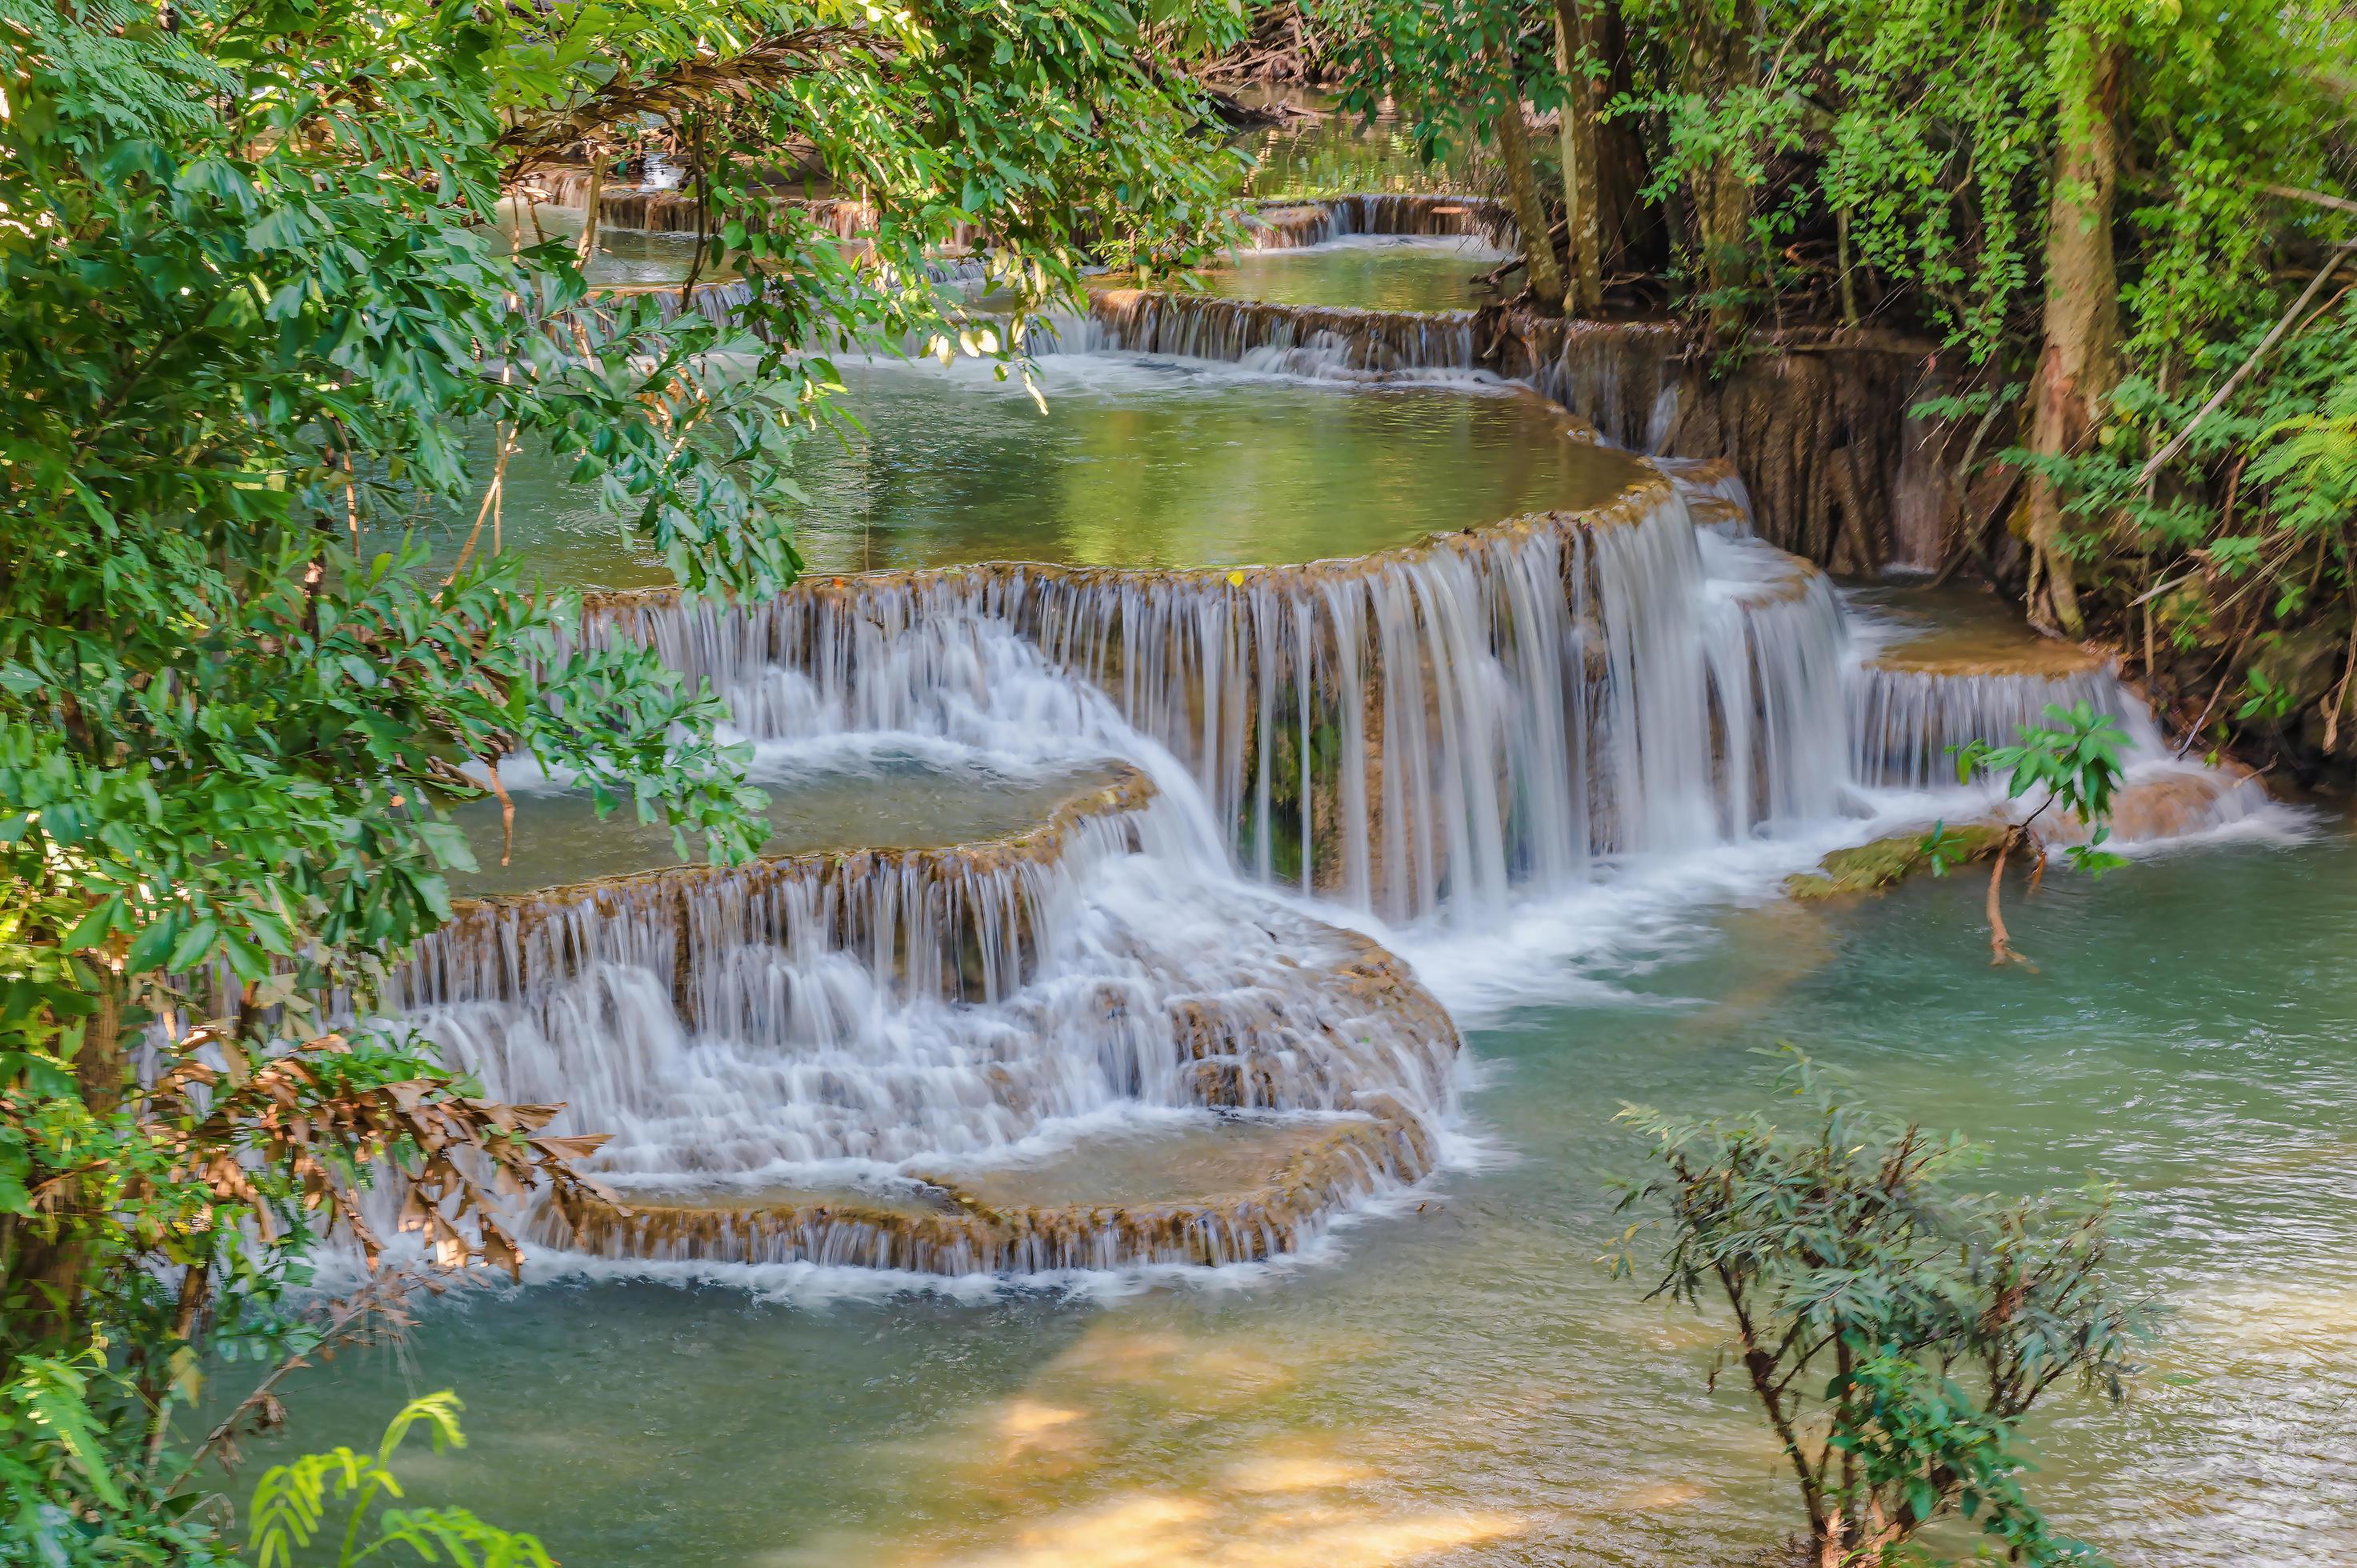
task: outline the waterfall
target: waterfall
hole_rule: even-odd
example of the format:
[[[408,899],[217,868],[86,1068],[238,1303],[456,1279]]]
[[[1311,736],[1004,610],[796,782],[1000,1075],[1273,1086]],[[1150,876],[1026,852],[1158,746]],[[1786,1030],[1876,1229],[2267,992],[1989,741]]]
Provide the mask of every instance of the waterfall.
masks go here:
[[[1951,671],[1895,668],[1869,660],[1852,674],[1849,695],[1852,766],[1858,779],[1872,784],[1921,790],[1955,784],[1954,749],[1977,739],[2009,745],[2024,725],[2047,725],[2046,707],[2086,704],[2095,712],[2128,723],[2141,750],[2157,754],[2162,749],[2147,714],[2126,694],[2108,670],[2098,666],[2061,674]]]
[[[676,867],[469,905],[394,977],[390,997],[495,1098],[568,1105],[557,1130],[613,1133],[592,1165],[629,1211],[529,1214],[537,1244],[622,1258],[841,1263],[949,1273],[1242,1262],[1300,1248],[1342,1209],[1435,1170],[1452,1111],[1456,1029],[1438,1002],[1352,922],[1486,939],[1533,901],[1578,896],[1639,865],[1694,862],[1745,844],[1812,843],[1846,821],[1917,809],[1962,741],[2006,738],[2050,703],[2086,702],[2126,725],[2136,755],[2115,822],[2120,839],[2163,838],[2253,810],[2255,785],[2167,758],[2150,717],[2104,666],[2060,652],[1937,661],[1851,613],[1823,570],[1756,535],[1749,493],[1729,463],[1662,458],[1606,507],[1506,520],[1350,559],[1227,569],[1129,570],[1012,562],[806,580],[765,604],[744,607],[656,592],[588,596],[575,637],[639,643],[726,701],[732,736],[786,759],[877,741],[1119,779],[1082,789],[1031,828],[978,844],[784,856],[730,869]],[[1059,328],[1061,351],[1168,353],[1346,378],[1472,371],[1474,317],[1294,308],[1122,291]],[[1646,439],[1665,446],[1684,416],[1682,385],[1619,373],[1603,352],[1579,394],[1645,413]],[[1477,222],[1480,210],[1368,201],[1320,204],[1318,223]],[[731,320],[746,284],[699,288],[687,307]],[[1074,1197],[1062,1171],[1135,1176]],[[1219,1148],[1211,1191],[1178,1154]]]
[[[860,1262],[950,1272],[1242,1261],[1299,1246],[1337,1208],[1427,1173],[1449,1097],[1456,1036],[1445,1015],[1379,948],[1186,869],[1199,848],[1185,812],[1135,777],[1073,801],[1038,830],[994,843],[947,850],[791,857],[734,869],[680,868],[475,905],[423,945],[396,982],[409,1015],[495,1099],[566,1103],[558,1129],[612,1134],[587,1171],[621,1191],[630,1214],[562,1215],[543,1206],[530,1222],[540,1241],[619,1255]],[[1241,1192],[1178,1204],[997,1208],[963,1197],[966,1169],[1050,1155],[1077,1137],[1217,1112],[1277,1135],[1283,1158]]]
[[[1302,248],[1352,235],[1469,235],[1502,250],[1520,245],[1520,231],[1505,202],[1488,198],[1434,194],[1364,193],[1321,199],[1281,199],[1264,201],[1246,220],[1251,245],[1263,250]]]
[[[1211,296],[1123,289],[1092,291],[1088,315],[1034,337],[1031,352],[1137,352],[1232,362],[1264,371],[1326,379],[1391,379],[1423,376],[1461,379],[1478,373],[1472,311],[1425,313],[1282,306]]]
[[[1140,572],[1017,565],[878,575],[800,587],[755,610],[680,607],[667,596],[615,596],[590,607],[590,635],[645,639],[690,677],[710,678],[748,736],[787,740],[845,724],[919,730],[974,744],[1000,724],[1048,724],[1105,735],[1108,720],[1082,715],[1081,692],[1098,693],[1199,790],[1229,857],[1255,875],[1397,921],[1437,917],[1477,924],[1500,918],[1518,886],[1577,884],[1600,857],[1683,851],[1839,811],[1847,776],[1841,613],[1822,574],[1764,546],[1696,529],[1681,489],[1655,481],[1597,513],[1540,515],[1350,561],[1218,571]],[[1728,508],[1727,481],[1716,469],[1686,482],[1699,500]],[[1061,683],[1030,660],[1083,678]]]

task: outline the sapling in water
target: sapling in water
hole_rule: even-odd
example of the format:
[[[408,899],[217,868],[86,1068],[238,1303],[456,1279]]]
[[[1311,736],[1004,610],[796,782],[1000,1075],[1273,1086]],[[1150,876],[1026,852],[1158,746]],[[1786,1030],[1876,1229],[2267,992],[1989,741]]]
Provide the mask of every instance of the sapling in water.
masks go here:
[[[2049,859],[2045,841],[2033,831],[2038,821],[2057,805],[2087,827],[2087,842],[2064,847],[2063,855],[2076,868],[2094,876],[2126,864],[2124,858],[2102,847],[2108,841],[2111,803],[2122,776],[2120,757],[2127,738],[2115,719],[2083,702],[2069,708],[2050,704],[2044,710],[2051,727],[2022,725],[2017,745],[1999,746],[1982,739],[1953,748],[1960,784],[1981,773],[2007,775],[2008,800],[2018,800],[2037,789],[2043,796],[2025,818],[2007,823],[1993,861],[1986,902],[1994,965],[2026,961],[2011,947],[2001,908],[2002,879],[2010,854],[2018,847],[2028,847],[2035,856],[2029,880],[2033,890],[2042,878]],[[1963,840],[1943,823],[1936,823],[1921,845],[1936,877],[1964,858]]]

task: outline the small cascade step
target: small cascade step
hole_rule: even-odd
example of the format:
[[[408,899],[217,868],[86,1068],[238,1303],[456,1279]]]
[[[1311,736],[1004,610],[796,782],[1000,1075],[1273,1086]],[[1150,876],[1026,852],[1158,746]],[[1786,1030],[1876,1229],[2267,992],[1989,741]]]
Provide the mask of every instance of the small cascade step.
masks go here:
[[[563,1215],[544,1208],[534,1216],[531,1237],[541,1244],[611,1258],[758,1264],[807,1262],[955,1275],[1247,1262],[1300,1250],[1341,1208],[1415,1180],[1435,1163],[1428,1136],[1412,1124],[1361,1118],[1264,1119],[1200,1118],[1176,1131],[1099,1136],[1047,1159],[958,1175],[900,1177],[838,1187],[628,1189],[622,1210]]]
[[[767,793],[765,857],[775,858],[872,850],[924,850],[1008,838],[1053,818],[1060,809],[1134,779],[1135,769],[1109,759],[1017,768],[974,758],[924,757],[886,748],[853,757],[829,759],[780,775],[757,766],[749,779]],[[668,826],[640,822],[626,802],[601,819],[586,791],[531,788],[508,779],[513,809],[511,843],[504,828],[500,801],[484,797],[454,811],[478,862],[478,870],[449,876],[452,894],[467,899],[510,895],[692,865],[700,846],[690,840],[690,860],[683,861]]]
[[[1152,782],[1132,767],[1114,766],[1108,782],[1067,791],[1022,829],[986,842],[901,849],[860,847],[770,854],[743,866],[680,865],[456,903],[453,919],[420,943],[393,978],[393,993],[409,1008],[492,1002],[565,1005],[568,992],[612,965],[653,972],[685,1021],[716,1020],[743,1007],[734,972],[739,951],[834,941],[862,946],[884,983],[910,994],[948,999],[1009,995],[1036,964],[1056,881],[1082,864],[1126,852],[1153,794]]]
[[[1920,790],[1955,784],[1953,749],[1978,739],[2010,745],[2023,725],[2046,723],[2047,708],[2083,705],[2123,721],[2142,714],[2101,659],[2074,644],[2040,637],[1984,592],[1889,586],[1851,590],[1848,597],[1868,643],[1850,682],[1852,762],[1862,782]]]
[[[1466,235],[1501,250],[1518,246],[1520,231],[1506,204],[1493,198],[1445,194],[1374,192],[1318,199],[1279,199],[1263,202],[1248,221],[1249,242],[1257,249],[1278,249],[1315,246],[1352,235]]]

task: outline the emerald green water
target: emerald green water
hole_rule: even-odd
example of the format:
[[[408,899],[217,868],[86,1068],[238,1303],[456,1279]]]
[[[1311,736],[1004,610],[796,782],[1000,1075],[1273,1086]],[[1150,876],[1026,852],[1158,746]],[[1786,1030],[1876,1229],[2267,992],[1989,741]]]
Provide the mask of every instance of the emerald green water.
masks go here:
[[[584,277],[593,287],[681,282],[688,275],[698,244],[692,234],[653,232],[601,226],[596,251],[584,270]],[[520,223],[523,242],[529,245],[559,239],[577,242],[584,220],[582,211],[542,204],[527,214],[511,203],[502,209],[503,226],[493,231],[504,245],[513,246]],[[732,276],[733,267],[705,267],[704,277]]]
[[[1473,280],[1496,267],[1501,256],[1475,242],[1448,238],[1364,235],[1313,247],[1236,253],[1229,264],[1200,274],[1204,291],[1217,295],[1290,305],[1350,306],[1387,311],[1468,310],[1499,298],[1496,289],[1477,289]]]
[[[2120,1412],[2060,1400],[2034,1484],[2064,1521],[2130,1564],[2226,1564],[2357,1561],[2357,847],[2341,830],[2302,846],[2213,846],[2141,862],[2098,883],[2059,875],[2010,916],[2036,971],[1988,969],[1974,886],[1930,882],[1846,908],[1572,908],[1596,933],[1590,959],[1519,976],[1564,998],[1479,1024],[1469,1120],[1490,1155],[1297,1268],[1100,1297],[1044,1293],[861,1298],[862,1280],[802,1269],[753,1275],[755,1289],[577,1281],[436,1305],[405,1348],[342,1359],[290,1391],[295,1427],[256,1456],[371,1435],[405,1392],[455,1385],[468,1400],[468,1450],[413,1464],[417,1493],[543,1531],[566,1563],[853,1564],[1739,1563],[1794,1522],[1765,1432],[1738,1397],[1705,1391],[1712,1326],[1639,1301],[1593,1263],[1615,1230],[1604,1181],[1639,1155],[1609,1120],[1624,1099],[1711,1112],[1764,1098],[1760,1047],[1790,1038],[1863,1079],[1884,1104],[1993,1141],[1992,1183],[2024,1189],[2106,1174],[2123,1186],[2137,1273],[2179,1309],[2151,1383]],[[1477,954],[1409,948],[1442,992]]]
[[[986,367],[845,366],[846,404],[864,428],[811,437],[797,462],[809,506],[798,514],[796,542],[813,574],[1012,560],[1125,567],[1253,564],[1356,554],[1536,510],[1589,507],[1609,499],[1641,472],[1626,455],[1563,439],[1555,414],[1528,394],[1428,386],[1353,389],[1125,356],[1065,355],[1040,360],[1045,412],[1016,383],[991,381]],[[668,584],[668,570],[598,508],[597,495],[544,452],[527,450],[511,463],[501,520],[502,546],[527,552],[533,570],[551,583],[608,589]],[[467,530],[453,521],[436,532],[442,556],[454,554]],[[478,468],[489,472],[489,435],[482,436]]]

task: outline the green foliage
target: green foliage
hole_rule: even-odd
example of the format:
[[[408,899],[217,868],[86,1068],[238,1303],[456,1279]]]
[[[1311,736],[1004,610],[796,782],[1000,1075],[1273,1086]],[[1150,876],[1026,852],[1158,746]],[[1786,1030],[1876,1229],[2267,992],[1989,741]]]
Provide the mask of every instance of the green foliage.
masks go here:
[[[205,1563],[221,1555],[173,1422],[217,1361],[279,1363],[316,1348],[321,1330],[286,1303],[331,1230],[377,1256],[362,1198],[380,1175],[400,1179],[403,1225],[440,1258],[515,1265],[494,1189],[534,1182],[587,1201],[566,1164],[596,1143],[542,1135],[554,1108],[487,1106],[418,1039],[365,1020],[390,964],[452,913],[445,873],[472,864],[447,811],[521,756],[726,861],[752,853],[764,829],[712,693],[685,686],[647,648],[582,642],[576,605],[477,534],[441,569],[412,519],[495,515],[505,470],[469,451],[543,444],[697,596],[759,600],[793,580],[791,446],[826,419],[833,349],[1012,354],[1013,334],[925,277],[934,246],[974,242],[1027,312],[1060,295],[1095,261],[1183,265],[1225,234],[1236,171],[1165,50],[1181,36],[1216,41],[1224,7],[960,0],[918,12],[822,0],[615,0],[544,9],[411,0],[100,0],[65,5],[0,0],[0,366],[17,412],[0,437],[0,1561]],[[563,160],[610,164],[660,146],[690,166],[713,242],[750,283],[758,340],[649,295],[590,298],[572,245],[529,243],[500,197]],[[780,148],[878,209],[873,247],[844,247],[782,196]],[[450,1517],[411,1514],[412,1543],[465,1541]]]
[[[427,1426],[436,1453],[465,1445],[457,1417],[464,1407],[450,1391],[414,1399],[393,1418],[375,1455],[362,1455],[342,1445],[328,1453],[309,1455],[264,1472],[254,1488],[249,1510],[252,1552],[256,1568],[299,1568],[303,1550],[323,1535],[332,1511],[340,1507],[347,1518],[332,1563],[346,1568],[381,1555],[397,1562],[396,1546],[423,1563],[449,1563],[458,1568],[554,1568],[554,1562],[535,1537],[490,1526],[461,1509],[389,1508],[370,1517],[381,1501],[405,1497],[392,1460],[414,1426]]]
[[[1788,1047],[1778,1082],[1798,1113],[1790,1126],[1759,1113],[1696,1122],[1631,1105],[1620,1117],[1652,1141],[1659,1174],[1626,1186],[1621,1208],[1638,1217],[1606,1260],[1618,1276],[1652,1275],[1651,1296],[1729,1312],[1733,1333],[1712,1372],[1739,1371],[1770,1423],[1801,1491],[1820,1561],[1901,1561],[1922,1527],[1951,1513],[1975,1524],[2018,1561],[2046,1563],[2087,1560],[2091,1549],[2053,1532],[2024,1492],[2020,1419],[2050,1389],[2067,1381],[2116,1401],[2136,1369],[2132,1357],[2151,1330],[2149,1308],[2123,1293],[2111,1269],[2110,1195],[2101,1190],[2009,1201],[1961,1186],[1983,1153],[1959,1135],[1932,1133],[1858,1109],[1809,1058]]]
[[[1981,739],[1953,749],[1959,783],[1983,773],[2005,776],[2008,799],[2018,800],[2036,790],[2040,800],[2028,819],[2016,825],[2016,832],[2026,832],[2038,817],[2055,805],[2089,828],[2089,842],[2066,847],[2065,856],[2078,868],[2094,875],[2126,864],[2118,855],[2103,851],[2112,800],[2123,775],[2121,759],[2127,739],[2115,720],[2082,702],[2067,709],[2050,703],[2044,712],[2051,726],[2022,725],[2017,744],[2000,746]]]

